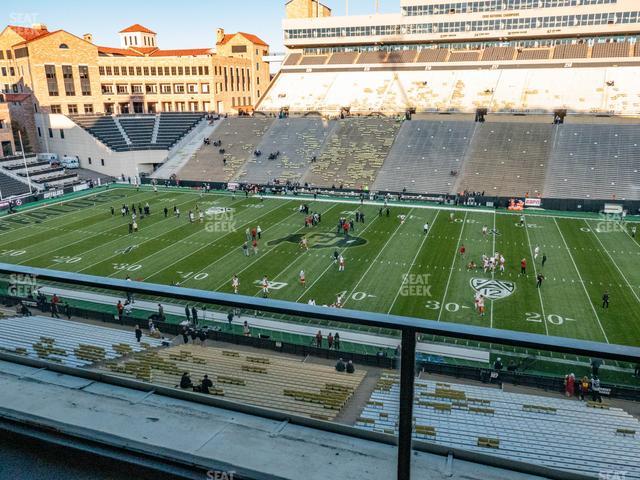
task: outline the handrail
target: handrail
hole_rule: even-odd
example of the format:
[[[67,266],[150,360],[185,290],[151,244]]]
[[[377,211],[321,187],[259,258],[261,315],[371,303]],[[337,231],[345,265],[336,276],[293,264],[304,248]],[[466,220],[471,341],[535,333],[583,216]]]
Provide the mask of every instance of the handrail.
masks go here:
[[[640,347],[606,344],[590,341],[580,340],[443,322],[369,312],[315,306],[279,300],[273,300],[186,288],[110,278],[10,264],[0,263],[0,274],[18,274],[35,278],[94,288],[119,290],[137,294],[146,294],[196,302],[210,303],[235,308],[257,310],[287,315],[390,329],[401,331],[400,409],[399,414],[397,479],[410,480],[412,449],[412,424],[415,374],[416,334],[421,333],[542,350],[547,350],[584,356],[640,363]]]
[[[10,274],[14,273],[86,287],[127,291],[134,293],[168,297],[193,302],[209,303],[234,308],[264,311],[272,313],[344,323],[349,323],[402,331],[408,329],[421,333],[475,341],[544,350],[590,357],[600,357],[612,360],[632,362],[640,362],[640,348],[636,347],[538,334],[444,322],[372,312],[324,307],[272,299],[268,299],[157,284],[108,278],[71,272],[0,263],[0,274]]]

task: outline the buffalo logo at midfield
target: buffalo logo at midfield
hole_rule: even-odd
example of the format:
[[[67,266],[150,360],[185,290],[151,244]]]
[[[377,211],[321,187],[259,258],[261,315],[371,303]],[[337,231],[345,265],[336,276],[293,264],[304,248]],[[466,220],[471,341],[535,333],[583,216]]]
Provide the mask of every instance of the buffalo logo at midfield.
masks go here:
[[[471,278],[471,286],[474,290],[490,300],[497,300],[505,298],[511,295],[515,290],[515,284],[511,282],[494,279],[476,278]]]
[[[305,234],[300,233],[296,234],[292,234],[285,237],[268,242],[268,246],[276,246],[284,242],[296,244],[299,244],[302,238],[306,236],[310,248],[340,248],[360,246],[364,245],[368,242],[360,237],[344,236],[326,232],[310,232]]]

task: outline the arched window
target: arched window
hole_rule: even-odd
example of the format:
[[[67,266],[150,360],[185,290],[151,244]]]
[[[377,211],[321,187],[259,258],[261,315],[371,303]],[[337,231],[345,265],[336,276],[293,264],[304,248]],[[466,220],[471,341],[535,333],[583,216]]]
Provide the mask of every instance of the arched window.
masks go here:
[[[59,45],[59,48],[62,49],[67,49],[69,48],[67,44],[63,43]]]

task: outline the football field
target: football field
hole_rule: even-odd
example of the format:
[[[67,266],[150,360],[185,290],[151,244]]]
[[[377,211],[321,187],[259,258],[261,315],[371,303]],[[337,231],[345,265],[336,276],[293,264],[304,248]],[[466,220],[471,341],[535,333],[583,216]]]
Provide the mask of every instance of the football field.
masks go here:
[[[519,214],[472,209],[425,208],[418,205],[390,205],[390,213],[379,215],[380,205],[307,198],[292,199],[223,194],[201,194],[195,191],[171,189],[158,191],[115,188],[0,218],[0,262],[10,263],[117,278],[124,278],[232,293],[231,277],[238,274],[241,294],[260,296],[262,279],[266,274],[270,283],[270,298],[329,305],[341,297],[345,307],[435,320],[640,346],[640,244],[631,234],[630,225],[607,219],[530,214],[521,225]],[[123,204],[144,206],[148,201],[152,215],[137,219],[139,232],[128,233],[130,218],[119,213]],[[506,260],[505,272],[483,272],[481,256],[499,252]],[[246,231],[260,226],[262,233],[257,254],[243,255]],[[358,209],[365,217],[348,236],[336,233],[340,217],[352,219]],[[301,203],[323,216],[315,227],[304,227],[304,214],[298,212]],[[473,302],[479,291],[487,298],[484,316],[478,313]],[[345,258],[345,271],[340,271],[332,258],[335,250]],[[188,221],[189,210],[205,212],[203,220]],[[603,308],[603,293],[608,292],[611,306]],[[302,236],[308,238],[309,250],[299,247]],[[527,260],[526,276],[520,273],[520,261]],[[545,275],[540,289],[536,287],[536,274]],[[305,272],[306,288],[299,281],[300,270]],[[476,271],[466,268],[471,260],[478,264]],[[173,214],[174,205],[182,212],[179,218]],[[422,227],[426,222],[430,227],[425,235]],[[541,253],[533,260],[536,246]],[[465,255],[458,253],[464,244]],[[542,267],[542,255],[548,258]]]

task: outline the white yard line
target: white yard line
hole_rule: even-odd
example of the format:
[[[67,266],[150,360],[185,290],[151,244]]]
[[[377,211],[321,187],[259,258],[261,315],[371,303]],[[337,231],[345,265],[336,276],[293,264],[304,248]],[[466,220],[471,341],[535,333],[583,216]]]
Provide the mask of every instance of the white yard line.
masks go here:
[[[184,259],[193,255],[205,248],[209,248],[215,245],[222,240],[233,233],[234,233],[238,230],[233,230],[220,237],[212,242],[205,245],[181,257],[177,260],[163,267],[144,280],[147,281],[152,278],[165,271],[169,268],[183,261]],[[268,211],[261,215],[242,224],[240,228],[242,228],[252,223],[258,221],[265,216],[275,211],[278,207]],[[140,264],[149,258],[164,250],[172,246],[171,244],[163,249],[155,252],[140,260]],[[194,235],[202,232],[202,230],[198,230],[197,232],[187,237],[188,238]],[[243,202],[247,198],[244,198],[234,204]],[[195,273],[194,276],[202,272],[202,271]],[[214,261],[213,263],[207,266],[209,266],[215,263]],[[219,259],[215,261],[222,260]]]
[[[571,253],[565,238],[561,231],[556,219],[554,217],[554,222],[563,241],[565,248],[567,251],[573,264],[579,279],[580,283],[583,287],[583,289],[598,323],[602,332],[606,342],[609,343],[609,341],[602,324],[600,320],[594,305],[590,297],[588,292],[584,281],[579,271],[576,263]]]
[[[421,252],[424,245],[432,231],[436,221],[439,215],[440,211],[437,211],[435,216],[432,221],[431,225],[428,231],[425,235],[413,259],[407,272],[404,277],[391,305],[386,314],[390,314],[398,299],[405,283],[406,278],[410,275],[414,265],[418,257]]]
[[[102,191],[93,194],[48,204],[22,211],[12,215],[11,218],[18,218],[31,212],[50,207],[57,206],[75,201],[90,198],[110,191]],[[84,210],[80,209],[54,216],[51,218],[43,221],[35,226],[45,228],[47,224],[78,213],[83,212],[91,211],[107,205],[108,201],[97,205],[95,205]],[[27,224],[27,225],[0,233],[0,237],[34,226],[34,224]],[[150,192],[140,192],[125,198],[130,199]],[[3,222],[5,217],[0,217],[0,222]],[[81,220],[83,219],[79,218],[68,223]],[[113,199],[118,201],[123,200],[122,198],[118,199]],[[12,225],[16,225],[11,222],[6,222]]]
[[[616,268],[628,286],[638,302],[640,303],[640,298],[635,290],[608,250],[604,245],[593,227],[585,219],[585,223],[594,235],[598,241],[604,251],[608,256],[613,264]]]
[[[537,272],[536,261],[534,257],[533,247],[531,243],[529,231],[527,222],[525,217],[524,228],[526,232],[529,248],[529,252],[531,256],[531,263],[533,264],[534,274],[537,283]],[[549,333],[546,314],[545,313],[544,304],[541,291],[543,289],[535,287],[538,293],[545,330],[546,335],[549,335]]]
[[[497,214],[494,209],[493,222],[493,229],[492,234],[493,238],[492,243],[492,249],[490,254],[492,257],[495,255],[496,247],[496,220]],[[493,328],[493,320],[494,300],[491,300],[490,307],[490,328]],[[493,268],[491,272],[491,277],[493,281],[495,278],[495,269],[499,260],[500,259],[496,258],[494,260]]]
[[[91,249],[76,253],[75,255],[82,256],[104,247],[112,243],[128,238],[134,241],[136,237],[135,234],[125,234]],[[151,224],[148,228],[152,228],[165,222],[172,221],[173,215]],[[183,224],[178,224],[176,227],[162,232],[161,236],[183,227]],[[81,242],[89,238],[93,238],[101,235],[100,233],[65,246],[65,248]],[[172,245],[178,244],[185,241],[193,235],[190,235],[182,239],[173,242]],[[142,241],[139,245],[152,241],[157,240],[157,238],[150,238],[143,236],[146,240]],[[117,257],[120,253],[115,254],[101,259],[100,263],[106,260]],[[88,269],[96,264],[92,264],[76,272],[79,273]],[[123,224],[106,231],[124,228],[125,224]],[[185,202],[177,204],[176,205],[182,206],[193,201],[192,199]],[[55,262],[44,268],[50,268],[57,263]],[[156,214],[161,216],[161,213]]]
[[[259,254],[257,258],[244,268],[236,273],[238,275],[254,265],[256,263],[261,260],[277,247],[276,245],[260,254]],[[301,212],[296,211],[291,215],[289,216],[263,231],[267,231],[272,228],[278,225],[291,217],[292,216],[297,215]],[[230,281],[226,280],[214,290],[218,290],[228,283]],[[303,226],[292,233],[295,234],[308,227]],[[334,205],[324,212],[322,214],[323,216],[337,205]],[[235,253],[237,249],[233,249],[232,251],[228,253],[225,257],[227,256],[232,253]],[[219,259],[221,261],[223,257]],[[271,280],[273,280],[277,277],[275,277]]]
[[[450,269],[450,271],[446,285],[439,312],[437,321],[440,321],[444,307],[453,272],[461,241],[468,213],[466,211],[463,220],[462,225],[454,253]]]
[[[299,302],[305,294],[313,288],[313,287],[326,273],[330,269],[336,265],[332,261],[325,269],[305,290],[296,300],[296,302]],[[378,214],[371,222],[367,224],[360,234],[365,234],[363,233],[381,217]],[[344,247],[339,253],[343,253],[348,247]]]
[[[360,278],[354,287],[344,300],[342,306],[346,305],[346,304],[351,297],[357,290],[358,287],[361,283],[366,277],[368,273],[374,265],[387,246],[392,240],[395,236],[401,227],[402,227],[403,223],[400,223],[392,234],[383,246],[379,251],[375,258],[371,261],[369,266]],[[406,216],[408,219],[413,211],[413,209],[410,209]]]

